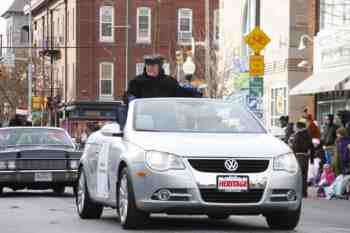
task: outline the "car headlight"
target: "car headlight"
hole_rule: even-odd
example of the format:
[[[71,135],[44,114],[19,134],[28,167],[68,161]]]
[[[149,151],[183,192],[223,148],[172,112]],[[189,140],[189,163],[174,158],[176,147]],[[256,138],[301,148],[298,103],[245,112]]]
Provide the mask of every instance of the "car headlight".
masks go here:
[[[6,161],[0,161],[0,170],[6,170],[7,168],[7,166]]]
[[[78,170],[79,162],[78,160],[71,160],[70,159],[69,164],[70,169],[76,170],[77,168]]]
[[[276,157],[274,160],[273,166],[274,170],[285,171],[292,173],[296,173],[298,169],[298,163],[294,154],[292,153],[287,153],[289,154],[284,154]]]
[[[154,170],[159,171],[165,171],[173,169],[185,169],[185,167],[182,161],[178,156],[171,154],[163,152],[153,151],[147,151],[146,154],[146,162],[147,166]]]
[[[17,169],[16,168],[16,162],[14,161],[8,161],[7,165],[8,169],[13,170]]]

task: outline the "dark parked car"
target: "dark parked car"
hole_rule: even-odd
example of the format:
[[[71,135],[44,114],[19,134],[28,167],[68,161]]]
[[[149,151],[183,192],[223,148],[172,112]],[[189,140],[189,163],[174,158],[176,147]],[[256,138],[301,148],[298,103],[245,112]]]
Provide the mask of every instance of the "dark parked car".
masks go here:
[[[51,189],[58,194],[63,194],[66,186],[70,186],[74,187],[77,180],[77,173],[79,161],[82,153],[77,150],[71,138],[65,130],[59,128],[39,127],[10,127],[10,128],[0,128],[0,194],[2,194],[3,188],[6,187],[13,189],[14,191],[22,189]]]

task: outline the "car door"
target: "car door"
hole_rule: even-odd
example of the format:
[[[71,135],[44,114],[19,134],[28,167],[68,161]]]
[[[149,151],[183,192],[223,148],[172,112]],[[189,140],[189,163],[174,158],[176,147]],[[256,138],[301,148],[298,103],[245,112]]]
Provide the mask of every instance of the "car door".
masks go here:
[[[110,184],[109,188],[109,197],[108,201],[110,205],[115,206],[116,206],[116,196],[117,182],[118,176],[116,175],[120,172],[118,170],[120,163],[122,154],[125,153],[125,148],[124,144],[123,139],[122,137],[110,137],[110,141],[109,156],[108,175]]]
[[[101,148],[101,144],[102,140],[101,137],[102,135],[98,132],[90,136],[87,142],[85,147],[85,151],[86,155],[85,154],[84,169],[87,183],[90,194],[93,199],[97,198],[96,197],[97,184],[97,180],[96,176],[97,172],[98,159]]]

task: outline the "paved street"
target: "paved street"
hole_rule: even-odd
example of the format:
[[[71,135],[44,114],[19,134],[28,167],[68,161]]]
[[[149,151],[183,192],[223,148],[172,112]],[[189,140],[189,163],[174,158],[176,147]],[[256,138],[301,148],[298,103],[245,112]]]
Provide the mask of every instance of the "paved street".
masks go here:
[[[0,198],[0,233],[76,233],[80,232],[85,233],[108,233],[125,232],[120,227],[114,210],[110,209],[105,209],[102,219],[96,220],[81,220],[76,213],[73,196],[69,193],[62,197],[59,197],[50,192],[27,192],[23,191],[15,192],[7,192]],[[271,232],[262,217],[233,216],[229,221],[210,221],[205,217],[154,216],[144,231],[131,231],[134,232],[169,232],[173,233],[178,232],[199,232],[203,233],[210,232],[234,232],[255,233]],[[350,228],[349,214],[350,206],[350,201],[339,200],[333,201],[311,199],[304,202],[304,209],[301,223],[297,229],[297,232],[304,233],[350,233]]]

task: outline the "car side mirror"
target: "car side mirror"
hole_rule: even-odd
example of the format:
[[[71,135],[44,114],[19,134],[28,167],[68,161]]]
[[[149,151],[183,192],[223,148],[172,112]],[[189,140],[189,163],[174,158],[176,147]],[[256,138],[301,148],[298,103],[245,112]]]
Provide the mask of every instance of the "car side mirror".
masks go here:
[[[123,131],[121,129],[120,125],[117,123],[112,123],[110,124],[104,125],[100,131],[104,136],[113,137],[123,137]]]

